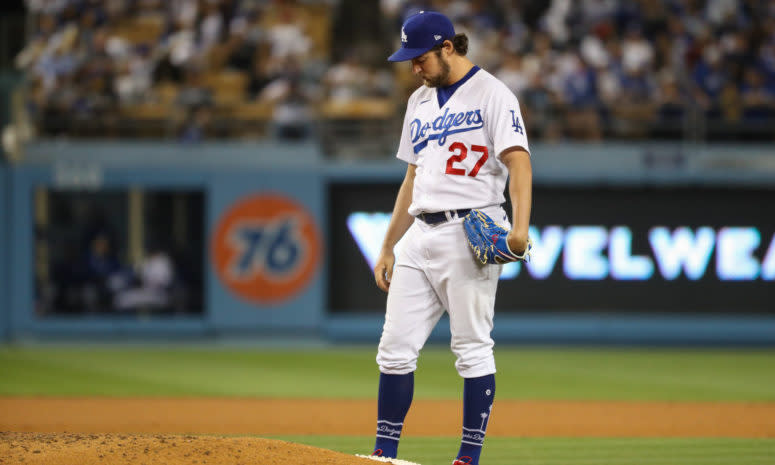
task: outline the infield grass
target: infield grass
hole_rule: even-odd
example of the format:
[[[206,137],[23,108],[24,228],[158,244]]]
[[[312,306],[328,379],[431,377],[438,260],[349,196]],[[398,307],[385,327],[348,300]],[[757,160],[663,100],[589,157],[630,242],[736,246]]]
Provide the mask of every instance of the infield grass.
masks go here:
[[[329,349],[284,350],[189,348],[121,348],[113,346],[86,347],[0,348],[0,396],[226,396],[371,399],[376,395],[378,372],[374,359],[376,347],[340,347]],[[546,349],[498,347],[496,351],[498,399],[691,401],[775,401],[775,350],[578,349]],[[453,368],[454,358],[446,347],[428,347],[422,352],[416,376],[416,399],[457,399],[461,397],[462,382]]]
[[[329,349],[280,350],[200,348],[131,348],[113,346],[0,348],[0,396],[226,396],[375,399],[378,379],[374,347],[340,347]],[[681,401],[775,401],[775,350],[683,350],[661,349],[549,349],[500,347],[495,350],[498,367],[498,399]],[[482,458],[482,465],[775,465],[775,439],[545,438],[516,438],[488,437]],[[446,347],[428,347],[422,352],[416,377],[416,399],[460,399],[462,384],[453,367],[454,358]],[[449,465],[459,445],[458,437],[405,437],[400,447],[401,457],[425,465]],[[367,453],[374,444],[371,436],[284,436],[276,438],[349,453]]]

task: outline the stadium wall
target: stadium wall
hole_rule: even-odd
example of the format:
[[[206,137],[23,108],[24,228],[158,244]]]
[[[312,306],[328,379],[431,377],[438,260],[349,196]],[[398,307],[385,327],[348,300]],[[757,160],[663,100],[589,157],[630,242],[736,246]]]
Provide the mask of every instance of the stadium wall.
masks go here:
[[[190,146],[167,143],[111,142],[67,143],[42,141],[27,148],[25,161],[0,171],[0,205],[6,205],[0,236],[0,287],[3,309],[0,332],[6,341],[196,339],[271,341],[279,337],[356,342],[377,341],[381,327],[384,296],[373,292],[369,268],[352,242],[334,254],[338,209],[351,200],[374,206],[392,197],[406,167],[394,160],[362,162],[324,160],[317,146],[305,144],[212,143]],[[102,192],[111,190],[154,189],[201,191],[204,195],[204,304],[201,314],[143,315],[134,318],[86,314],[77,317],[36,314],[34,247],[34,193],[40,187],[62,191]],[[775,344],[775,313],[764,296],[773,294],[773,281],[764,278],[766,243],[773,231],[762,223],[761,274],[731,291],[743,295],[740,308],[716,308],[690,307],[677,311],[646,307],[619,311],[616,291],[607,296],[606,290],[618,287],[625,296],[629,288],[611,280],[597,282],[590,296],[603,296],[598,307],[580,308],[587,299],[552,302],[553,281],[507,282],[499,296],[495,338],[503,343]],[[575,194],[602,189],[641,189],[645,192],[702,192],[721,193],[754,190],[739,202],[751,203],[772,189],[775,173],[771,146],[705,147],[652,143],[648,144],[562,144],[533,146],[535,181],[539,193],[549,195],[558,190],[573,189]],[[612,224],[630,208],[614,195],[605,198],[613,211]],[[667,288],[666,298],[690,301],[684,284]],[[449,330],[443,320],[431,338],[444,341]],[[350,295],[362,299],[363,309],[343,302]],[[338,188],[343,200],[332,202],[332,185]],[[752,205],[762,211],[772,204]],[[526,272],[514,279],[526,281]],[[369,186],[384,186],[379,192]]]
[[[0,341],[6,340],[10,337],[9,330],[10,306],[9,297],[9,289],[10,279],[8,273],[9,260],[8,255],[9,246],[8,237],[8,232],[11,226],[10,209],[10,201],[7,192],[9,188],[9,173],[5,164],[0,163]]]

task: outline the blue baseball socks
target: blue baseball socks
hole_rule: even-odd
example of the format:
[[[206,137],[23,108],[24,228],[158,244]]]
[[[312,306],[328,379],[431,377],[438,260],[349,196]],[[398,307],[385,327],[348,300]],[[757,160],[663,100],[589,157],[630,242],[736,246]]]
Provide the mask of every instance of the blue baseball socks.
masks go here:
[[[412,401],[414,385],[414,372],[403,375],[393,375],[380,373],[378,400],[378,415],[376,441],[373,455],[393,458],[397,456],[398,445],[404,421]]]
[[[491,374],[476,378],[465,378],[464,383],[463,425],[462,432],[461,446],[457,456],[457,463],[469,465],[478,465],[487,426],[490,418],[495,391],[495,376]]]

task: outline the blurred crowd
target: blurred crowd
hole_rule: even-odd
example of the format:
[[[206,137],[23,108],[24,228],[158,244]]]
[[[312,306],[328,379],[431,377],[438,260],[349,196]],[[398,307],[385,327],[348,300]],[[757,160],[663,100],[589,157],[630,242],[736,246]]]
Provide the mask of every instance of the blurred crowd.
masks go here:
[[[278,0],[26,0],[36,26],[25,49],[16,57],[16,65],[29,73],[29,111],[41,130],[50,134],[80,132],[103,136],[120,135],[125,119],[150,119],[168,135],[192,142],[207,137],[233,137],[243,122],[266,120],[271,135],[298,140],[312,135],[315,121],[327,115],[340,118],[400,117],[407,93],[417,86],[407,64],[389,65],[383,60],[398,43],[398,32],[405,16],[426,8],[445,12],[470,39],[469,58],[504,81],[518,95],[532,136],[549,141],[566,138],[595,140],[607,137],[686,137],[692,131],[702,138],[772,138],[775,125],[775,0],[437,0],[427,1],[379,0],[378,7],[362,2],[359,11],[380,14],[381,32],[370,35],[375,45],[332,54],[332,36],[353,25],[338,23],[332,13],[339,2]]]
[[[160,135],[173,134],[186,141],[197,141],[217,131],[218,121],[225,137],[234,127],[228,119],[257,120],[271,118],[278,135],[293,138],[305,137],[312,116],[310,108],[323,99],[356,95],[351,89],[353,80],[359,79],[357,95],[367,95],[373,90],[361,87],[372,80],[357,75],[361,70],[350,70],[348,61],[331,66],[328,60],[330,27],[329,8],[325,2],[298,2],[291,0],[28,0],[27,5],[36,25],[32,38],[16,58],[17,67],[26,70],[29,79],[30,113],[48,134],[93,132],[97,135],[109,135],[122,129],[121,122],[133,118],[167,122]]]
[[[466,32],[471,40],[470,54],[473,61],[496,75],[516,93],[526,111],[526,121],[536,135],[546,139],[571,138],[594,139],[613,136],[630,137],[685,136],[685,125],[697,120],[695,131],[705,131],[705,137],[755,136],[772,139],[775,122],[775,0],[566,0],[530,1],[443,0],[428,2],[381,0],[383,12],[395,28],[406,14],[422,9],[435,8],[452,17],[458,32]]]

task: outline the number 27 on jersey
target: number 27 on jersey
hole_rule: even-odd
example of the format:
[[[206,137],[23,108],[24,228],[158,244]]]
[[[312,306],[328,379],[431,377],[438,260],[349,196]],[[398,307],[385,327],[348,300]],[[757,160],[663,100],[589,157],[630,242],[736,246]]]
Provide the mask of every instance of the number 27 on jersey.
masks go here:
[[[456,167],[455,164],[461,162],[467,158],[469,149],[463,143],[458,141],[450,145],[449,151],[454,153],[447,160],[445,174],[458,175],[462,176],[466,174],[471,177],[475,177],[488,158],[488,150],[486,146],[475,145],[471,145],[471,151],[481,155],[470,172],[466,173],[465,168]]]

